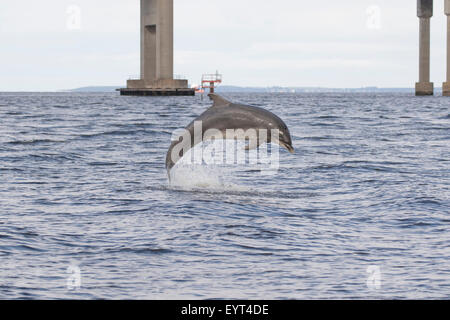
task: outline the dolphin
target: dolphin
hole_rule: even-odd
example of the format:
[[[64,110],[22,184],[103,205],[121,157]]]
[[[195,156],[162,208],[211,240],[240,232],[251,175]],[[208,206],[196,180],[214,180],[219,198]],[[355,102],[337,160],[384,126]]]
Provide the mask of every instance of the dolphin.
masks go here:
[[[251,106],[233,103],[216,94],[208,94],[209,98],[213,101],[213,105],[196,119],[189,124],[184,131],[189,135],[184,140],[181,136],[177,140],[173,141],[167,153],[166,160],[166,168],[168,173],[188,150],[200,143],[211,138],[207,133],[211,129],[221,132],[224,138],[228,129],[246,131],[250,129],[260,132],[262,129],[269,133],[265,137],[257,134],[255,139],[250,139],[245,135],[235,136],[235,139],[242,140],[249,140],[246,150],[255,149],[264,143],[276,143],[285,148],[291,153],[294,153],[291,136],[288,128],[284,121],[276,115],[262,108]],[[182,143],[182,139],[186,145],[181,151],[173,150]],[[201,131],[196,133],[195,125],[201,122]],[[278,132],[277,136],[273,137],[270,132]]]

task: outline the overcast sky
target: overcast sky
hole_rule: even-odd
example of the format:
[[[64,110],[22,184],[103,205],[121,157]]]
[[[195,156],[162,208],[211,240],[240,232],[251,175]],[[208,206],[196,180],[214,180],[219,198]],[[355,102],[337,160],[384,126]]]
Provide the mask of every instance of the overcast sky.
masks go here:
[[[213,73],[218,69],[223,75],[225,85],[256,86],[296,86],[351,87],[373,86],[386,87],[413,87],[418,77],[418,19],[416,15],[416,0],[318,0],[314,1],[298,0],[175,0],[175,73],[186,76],[192,84],[198,83],[202,73]],[[0,91],[37,91],[66,89],[95,85],[125,85],[127,77],[139,75],[139,0],[13,0],[1,0],[0,5]],[[446,47],[446,22],[442,0],[437,0],[432,21],[432,80],[439,88],[445,79]]]

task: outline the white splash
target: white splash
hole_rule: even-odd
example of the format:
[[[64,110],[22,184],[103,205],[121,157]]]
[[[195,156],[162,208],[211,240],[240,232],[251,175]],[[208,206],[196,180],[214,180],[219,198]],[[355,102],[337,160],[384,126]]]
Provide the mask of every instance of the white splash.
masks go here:
[[[216,192],[246,192],[252,190],[249,187],[236,184],[230,181],[239,167],[235,165],[227,165],[222,162],[223,154],[221,150],[223,141],[215,141],[217,142],[202,143],[187,152],[183,158],[174,166],[170,172],[170,187],[175,188],[179,188],[185,190],[205,190]],[[211,149],[211,144],[215,144],[218,151],[208,154],[203,151]],[[200,161],[198,161],[198,154],[201,154]]]

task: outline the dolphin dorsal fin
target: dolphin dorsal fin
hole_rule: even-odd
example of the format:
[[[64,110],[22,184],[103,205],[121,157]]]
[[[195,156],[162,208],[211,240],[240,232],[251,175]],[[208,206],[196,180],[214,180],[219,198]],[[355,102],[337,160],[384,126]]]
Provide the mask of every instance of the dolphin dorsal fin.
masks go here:
[[[224,107],[228,106],[233,103],[220,96],[212,93],[208,95],[209,97],[213,102],[213,107]]]

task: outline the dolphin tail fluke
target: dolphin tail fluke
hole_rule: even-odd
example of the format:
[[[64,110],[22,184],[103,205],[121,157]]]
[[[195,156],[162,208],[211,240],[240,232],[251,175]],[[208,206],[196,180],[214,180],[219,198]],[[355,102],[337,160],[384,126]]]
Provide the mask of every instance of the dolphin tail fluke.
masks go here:
[[[214,102],[213,107],[224,107],[229,105],[233,103],[220,96],[212,93],[207,96]]]

